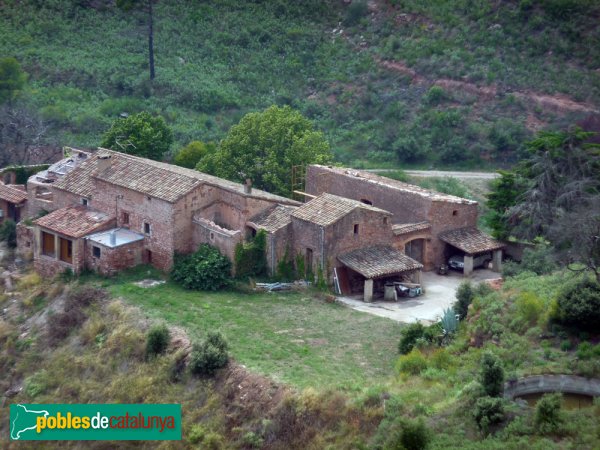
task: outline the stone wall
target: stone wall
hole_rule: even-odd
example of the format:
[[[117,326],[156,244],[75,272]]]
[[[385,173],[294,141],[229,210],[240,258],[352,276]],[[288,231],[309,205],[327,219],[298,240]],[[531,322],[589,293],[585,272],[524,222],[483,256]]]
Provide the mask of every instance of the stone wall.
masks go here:
[[[83,239],[74,239],[59,235],[57,236],[72,240],[72,264],[62,261],[56,256],[47,256],[42,254],[40,249],[41,235],[39,227],[36,227],[35,231],[36,239],[36,245],[34,245],[34,265],[35,269],[42,277],[51,278],[58,275],[66,270],[71,269],[75,274],[79,273],[83,270],[85,263],[85,248]],[[55,254],[58,255],[58,249],[55,245]]]
[[[330,171],[325,167],[311,165],[306,168],[306,192],[316,196],[326,192],[332,194],[361,201],[366,200],[376,207],[393,213],[392,223],[414,223],[428,220],[429,210],[431,206],[431,200],[415,194],[401,192],[383,184],[369,182],[367,179]]]
[[[32,226],[28,226],[21,222],[16,227],[17,246],[16,251],[19,256],[24,259],[29,261],[33,259],[34,245],[35,247],[34,229]]]
[[[145,235],[144,244],[144,262],[149,262],[158,269],[165,271],[170,270],[173,262],[173,255],[175,250],[174,233],[174,208],[173,204],[156,198],[150,197],[132,190],[107,183],[101,180],[96,180],[96,188],[89,204],[90,207],[116,216],[118,227],[128,228],[134,231]],[[145,224],[150,225],[150,232],[146,233]],[[126,224],[125,214],[129,216]]]
[[[119,271],[129,268],[134,267],[142,262],[144,246],[144,241],[142,240],[123,245],[113,248],[104,246],[100,244],[86,240],[85,245],[85,264],[86,268],[96,271],[104,275],[110,276],[114,275]],[[94,257],[93,250],[94,246],[99,247],[101,252],[100,258]]]
[[[391,245],[393,235],[389,216],[378,212],[361,209],[357,209],[331,225],[324,227],[296,218],[292,216],[292,230],[294,255],[300,254],[304,259],[308,249],[312,250],[312,271],[316,274],[319,267],[323,268],[325,276],[331,281],[334,267],[339,267],[343,265],[336,259],[340,255],[361,248],[377,245]],[[289,238],[283,234],[278,243],[279,248],[285,250],[285,243]],[[354,225],[358,225],[358,234],[354,233]]]

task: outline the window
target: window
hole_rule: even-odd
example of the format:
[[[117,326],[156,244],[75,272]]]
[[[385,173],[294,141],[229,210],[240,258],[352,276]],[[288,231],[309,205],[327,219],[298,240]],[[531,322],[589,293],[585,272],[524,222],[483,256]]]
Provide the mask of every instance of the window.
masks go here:
[[[129,225],[130,217],[129,218],[129,213],[125,212],[122,212],[121,215],[121,221],[123,225]]]
[[[361,199],[360,201],[365,204],[370,205],[374,204],[371,202],[373,201],[371,201],[367,199]]]
[[[457,210],[453,210],[452,214],[453,216],[457,216],[458,215],[458,211]]]
[[[94,246],[92,248],[93,257],[98,258],[102,257],[101,256],[101,251],[100,247]]]
[[[72,255],[72,241],[64,238],[59,238],[60,260],[67,263],[72,264],[73,260]]]
[[[81,200],[81,204],[84,206],[88,206],[88,199],[86,198],[82,198]]]
[[[385,217],[383,219],[383,224],[386,225],[387,225],[388,221],[388,219],[389,218]]]
[[[145,222],[144,223],[144,233],[148,235],[152,234],[151,233],[151,225],[149,223]]]
[[[354,224],[354,235],[358,235],[359,233],[359,224]]]
[[[214,234],[212,231],[210,234],[210,240],[214,240]]]
[[[54,257],[55,255],[55,235],[42,231],[42,255]]]

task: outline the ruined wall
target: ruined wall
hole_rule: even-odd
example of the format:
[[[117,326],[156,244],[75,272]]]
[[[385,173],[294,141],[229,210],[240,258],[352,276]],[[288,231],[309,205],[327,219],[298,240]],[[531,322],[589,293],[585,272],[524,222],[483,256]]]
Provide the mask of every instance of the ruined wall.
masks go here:
[[[111,276],[115,274],[119,271],[139,265],[142,261],[144,246],[144,241],[140,240],[132,243],[114,248],[104,246],[100,244],[86,240],[85,243],[85,267],[89,269],[94,270],[104,275]],[[100,258],[94,257],[92,247],[98,246],[101,250]]]
[[[225,229],[206,219],[199,218],[194,220],[193,225],[193,239],[194,247],[197,248],[200,244],[205,243],[213,246],[219,249],[221,253],[229,258],[233,263],[236,245],[243,240],[242,232],[238,230],[231,230]]]
[[[173,255],[175,248],[174,235],[175,231],[174,224],[174,207],[171,203],[125,188],[113,185],[101,180],[95,179],[96,186],[89,206],[105,213],[115,215],[117,219],[117,226],[130,229],[134,231],[145,235],[144,245],[145,251],[144,262],[149,262],[158,269],[165,271],[170,270],[173,262]],[[144,223],[148,223],[150,227],[150,233],[145,233]],[[128,214],[130,220],[125,224],[124,213]],[[149,258],[147,251],[151,251],[151,262]]]
[[[16,251],[19,256],[25,260],[30,261],[33,259],[33,254],[35,242],[34,231],[34,227],[25,225],[23,222],[18,223],[16,229],[17,246]]]

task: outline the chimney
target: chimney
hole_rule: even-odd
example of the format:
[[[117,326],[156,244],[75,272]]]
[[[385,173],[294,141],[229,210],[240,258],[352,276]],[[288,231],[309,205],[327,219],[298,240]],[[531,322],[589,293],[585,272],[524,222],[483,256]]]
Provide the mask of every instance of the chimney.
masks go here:
[[[245,180],[244,189],[244,193],[249,194],[252,192],[252,182],[250,178],[248,178]]]
[[[116,246],[116,230],[112,230],[110,233],[110,243],[112,247]]]
[[[105,170],[111,166],[111,160],[112,156],[110,153],[102,152],[97,154],[97,167],[99,172],[101,172]]]

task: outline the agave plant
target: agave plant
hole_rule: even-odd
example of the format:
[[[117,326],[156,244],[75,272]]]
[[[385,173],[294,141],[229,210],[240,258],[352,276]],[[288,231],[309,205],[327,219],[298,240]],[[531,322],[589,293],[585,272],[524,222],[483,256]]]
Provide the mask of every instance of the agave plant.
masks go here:
[[[457,316],[455,312],[452,308],[448,308],[444,310],[441,320],[441,324],[443,331],[444,336],[452,335],[457,331],[458,327],[458,320]]]

